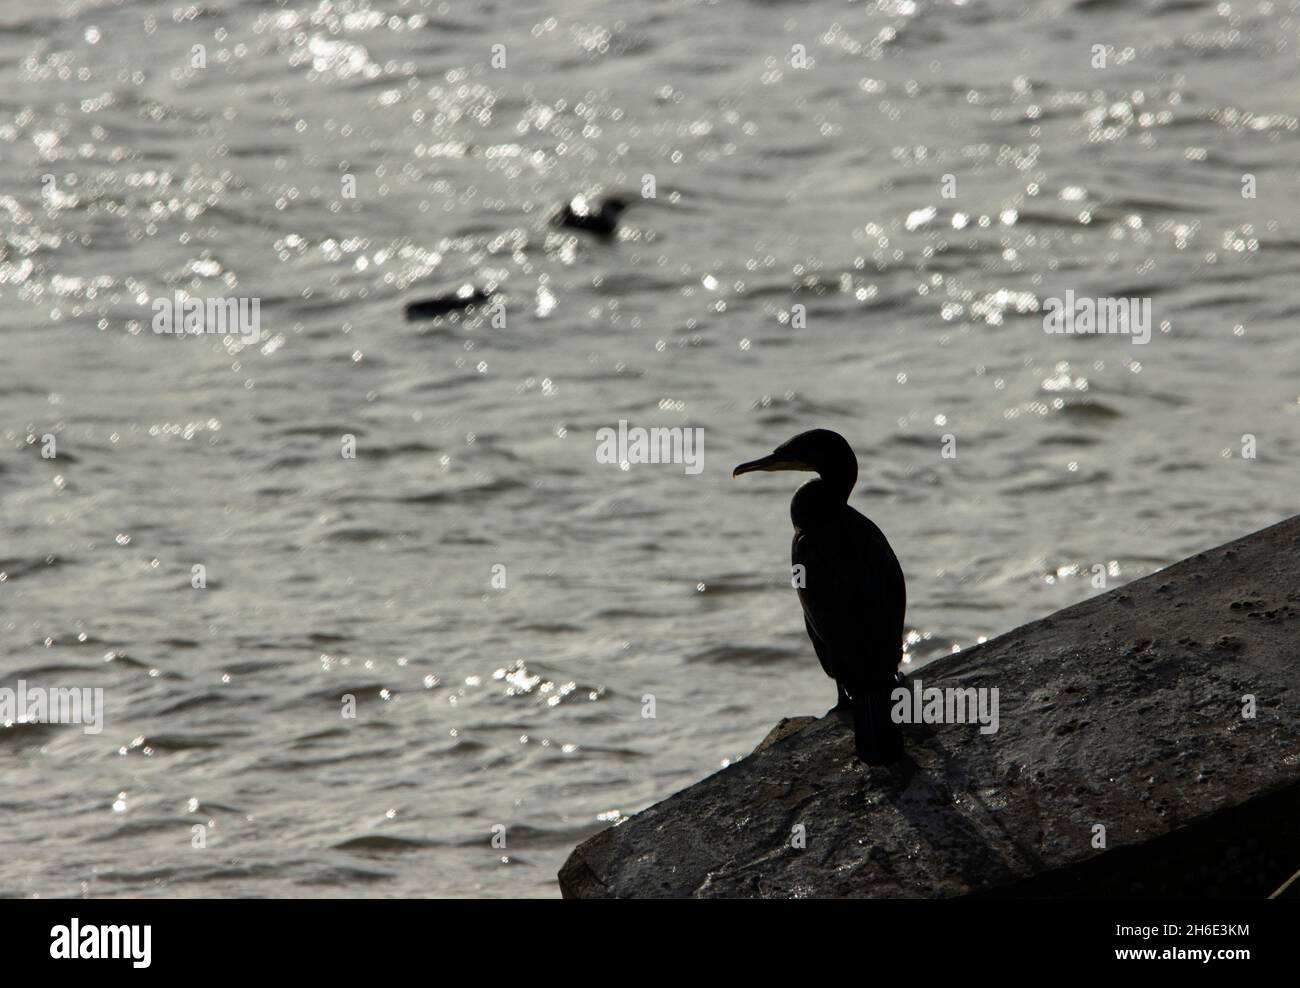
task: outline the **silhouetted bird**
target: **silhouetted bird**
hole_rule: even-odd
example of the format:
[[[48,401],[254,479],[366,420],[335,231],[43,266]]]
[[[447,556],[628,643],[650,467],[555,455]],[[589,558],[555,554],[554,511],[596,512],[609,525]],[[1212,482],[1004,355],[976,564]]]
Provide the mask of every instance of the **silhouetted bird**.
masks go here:
[[[435,318],[455,311],[459,311],[489,300],[493,295],[467,282],[453,290],[441,294],[407,303],[404,310],[406,318],[410,321]]]
[[[621,215],[628,207],[627,201],[617,196],[606,197],[598,202],[584,195],[579,194],[575,196],[559,210],[553,219],[555,225],[581,230],[606,237],[612,236],[616,229]]]
[[[891,692],[899,682],[906,595],[904,576],[896,556],[880,529],[847,503],[857,477],[857,460],[847,440],[833,431],[817,429],[794,436],[769,455],[735,467],[733,477],[752,471],[800,470],[817,472],[820,477],[801,485],[791,501],[791,515],[795,530],[792,549],[796,585],[807,629],[824,671],[838,682],[837,709],[852,708],[857,754],[862,761],[874,765],[891,764],[902,755],[902,734],[891,718]]]

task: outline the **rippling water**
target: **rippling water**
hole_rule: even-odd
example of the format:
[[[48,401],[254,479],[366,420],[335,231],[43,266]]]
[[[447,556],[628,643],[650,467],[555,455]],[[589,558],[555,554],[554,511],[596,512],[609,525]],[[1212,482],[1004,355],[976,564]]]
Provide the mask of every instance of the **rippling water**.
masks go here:
[[[1095,572],[1119,583],[1294,512],[1297,404],[1297,3],[921,2],[532,3],[0,2],[0,507],[0,681],[104,687],[105,731],[21,724],[0,728],[0,895],[552,895],[562,857],[581,838],[745,754],[780,716],[824,711],[835,694],[813,657],[788,580],[790,475],[729,478],[729,467],[808,427],[829,426],[851,438],[862,466],[854,503],[887,531],[909,576],[909,659],[917,664],[1093,594]],[[156,336],[150,304],[176,292],[261,298],[262,341]],[[704,428],[705,470],[597,464],[595,432],[618,422]],[[1152,299],[1154,339],[1046,335],[1040,308],[1064,292]],[[546,217],[572,193],[605,190],[634,197],[616,241],[560,235]],[[419,324],[401,319],[403,302],[470,279],[506,297],[504,328],[482,311]]]

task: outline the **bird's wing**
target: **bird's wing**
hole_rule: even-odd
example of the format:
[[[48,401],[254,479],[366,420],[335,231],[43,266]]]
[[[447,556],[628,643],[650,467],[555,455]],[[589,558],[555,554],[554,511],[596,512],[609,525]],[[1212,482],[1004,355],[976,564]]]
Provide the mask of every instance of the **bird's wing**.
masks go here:
[[[807,633],[814,647],[815,652],[826,675],[832,678],[837,678],[835,656],[834,651],[821,638],[805,610],[805,625]]]
[[[864,609],[860,596],[865,588],[856,585],[861,579],[846,566],[843,553],[836,551],[834,543],[825,536],[803,532],[796,536],[792,553],[794,563],[803,567],[802,578],[803,585],[797,590],[809,633],[823,666],[829,674],[837,678],[842,676],[846,662],[862,647],[861,634],[855,634],[850,615],[861,617]]]
[[[797,591],[814,645],[823,666],[831,676],[850,683],[888,668],[889,677],[901,657],[902,603],[899,595],[901,584],[891,553],[882,554],[873,540],[860,537],[853,530],[833,534],[800,532],[794,540],[793,561],[804,566],[804,587]]]

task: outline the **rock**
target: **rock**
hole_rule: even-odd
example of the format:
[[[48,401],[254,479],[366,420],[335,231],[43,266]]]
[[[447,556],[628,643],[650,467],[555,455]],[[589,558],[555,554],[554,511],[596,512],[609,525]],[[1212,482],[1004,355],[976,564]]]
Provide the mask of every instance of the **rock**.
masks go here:
[[[769,732],[758,745],[751,754],[757,754],[766,750],[787,737],[800,731],[816,722],[818,718],[811,716],[799,716],[791,718],[783,718]]]
[[[1271,899],[1300,899],[1300,871],[1297,871],[1294,875],[1280,886],[1273,894],[1268,897]]]
[[[834,715],[783,720],[750,756],[583,842],[559,871],[565,897],[959,897],[963,896],[1266,897],[1295,865],[1295,834],[1300,832],[1300,527],[1299,516],[931,664],[910,675],[925,686],[999,689],[998,731],[984,735],[972,724],[908,725],[904,760],[891,769],[865,769],[853,756],[851,728]],[[1253,696],[1254,719],[1242,714]]]

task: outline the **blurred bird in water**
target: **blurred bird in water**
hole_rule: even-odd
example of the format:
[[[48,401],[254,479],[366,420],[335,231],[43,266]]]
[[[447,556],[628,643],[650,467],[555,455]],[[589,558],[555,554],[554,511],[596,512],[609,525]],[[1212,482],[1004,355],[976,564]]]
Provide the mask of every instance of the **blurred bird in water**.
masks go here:
[[[490,300],[493,296],[490,291],[483,290],[471,283],[465,283],[450,291],[445,291],[437,295],[407,303],[403,310],[408,321],[414,321],[430,319],[475,306]]]
[[[585,231],[604,238],[612,237],[616,231],[621,215],[628,207],[628,201],[619,196],[608,196],[599,201],[582,194],[575,196],[561,208],[552,220],[554,225]]]
[[[852,709],[857,756],[870,766],[894,763],[902,754],[902,733],[890,716],[892,690],[903,680],[899,671],[907,590],[900,564],[881,529],[847,503],[858,475],[857,460],[847,440],[831,430],[817,429],[796,435],[766,456],[735,467],[733,478],[752,471],[809,470],[820,476],[797,489],[790,506],[794,530],[792,561],[804,578],[797,592],[805,617],[806,628],[824,671],[838,683],[837,710]]]

